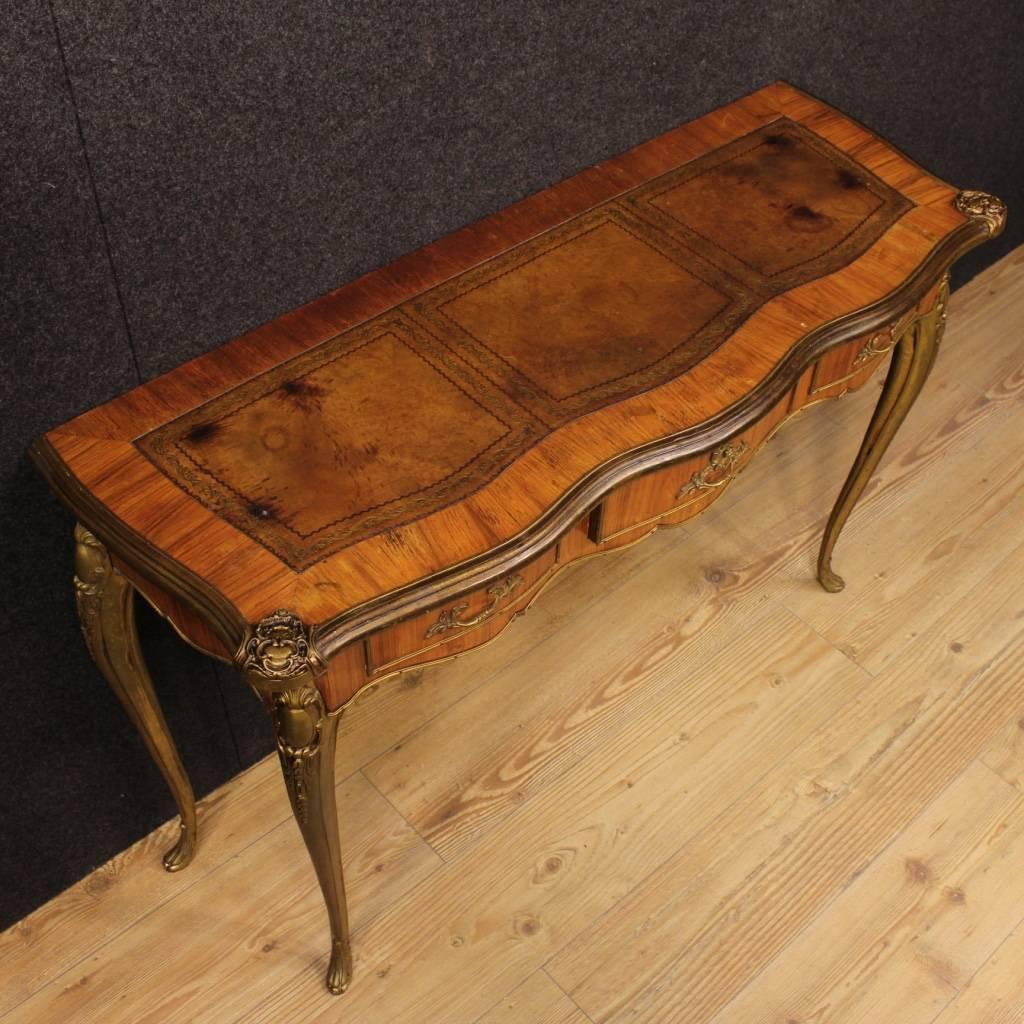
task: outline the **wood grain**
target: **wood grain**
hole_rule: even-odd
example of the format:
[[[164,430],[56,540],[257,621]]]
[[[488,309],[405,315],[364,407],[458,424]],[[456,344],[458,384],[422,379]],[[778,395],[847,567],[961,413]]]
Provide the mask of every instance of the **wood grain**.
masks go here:
[[[770,775],[728,810],[713,832],[700,838],[663,866],[656,884],[641,885],[585,937],[580,935],[551,965],[552,973],[589,1014],[610,1020],[671,1020],[685,1003],[690,1021],[709,1020],[724,1007],[723,995],[748,983],[822,908],[829,895],[842,890],[910,821],[984,749],[986,739],[1000,726],[1007,709],[1024,699],[1021,676],[1013,667],[1023,639],[1005,646],[984,672],[964,676],[960,665],[936,644],[953,623],[940,620],[922,637],[902,671],[892,670],[793,755],[783,777],[801,781],[796,792],[780,792],[778,778]],[[958,627],[984,625],[960,605]],[[626,937],[640,932],[644,940],[620,951]],[[1008,601],[1018,611],[1022,595],[1018,585]],[[993,643],[1005,644],[1005,624]],[[847,738],[840,749],[835,745],[839,733]]]
[[[169,877],[159,869],[156,835],[0,937],[3,1024],[45,1020],[275,1023],[343,1019],[358,1024],[443,1020],[447,1024],[814,1020],[816,1024],[884,1020],[1006,1024],[1024,1017],[1019,965],[1024,907],[1022,768],[1024,557],[1018,464],[1005,440],[1024,432],[1017,325],[1024,316],[1024,252],[1018,252],[953,296],[947,341],[924,402],[907,423],[841,550],[849,584],[843,595],[823,595],[805,583],[821,523],[874,396],[874,383],[839,404],[803,412],[704,515],[626,551],[587,559],[555,581],[524,621],[487,652],[375,684],[343,716],[338,768],[345,794],[342,834],[353,891],[358,978],[340,1004],[322,992],[319,901],[272,761],[267,761],[202,803],[205,842],[189,871]],[[886,555],[905,543],[907,562],[883,577]],[[883,512],[894,518],[889,545],[871,527]],[[957,542],[944,545],[938,503]],[[588,542],[584,529],[571,535],[580,553]]]
[[[532,561],[630,478],[683,458],[708,457],[716,445],[757,425],[786,399],[802,402],[841,366],[828,351],[885,327],[914,307],[958,254],[988,237],[988,227],[954,208],[955,192],[843,114],[783,83],[776,83],[540,193],[323,297],[49,433],[34,451],[55,489],[137,577],[165,615],[190,607],[215,635],[214,654],[236,651],[247,627],[278,608],[288,608],[314,627],[324,656],[333,657],[371,632],[482,587]],[[185,611],[178,629],[195,641],[207,641]],[[829,361],[807,379],[805,370],[823,355]]]
[[[478,1024],[589,1024],[589,1019],[582,1012],[550,979],[544,972],[540,971],[534,974],[490,1011],[480,1018]]]
[[[1020,924],[1004,941],[968,983],[935,1019],[936,1024],[1017,1024],[1022,1018],[1024,1003],[1024,978],[1020,969],[1021,958],[1024,954],[1024,924]]]
[[[978,894],[961,883],[981,862],[990,865],[999,860],[991,848],[1005,843],[1003,832],[1018,829],[1024,808],[1020,793],[1007,786],[994,785],[991,773],[976,761],[928,806],[797,938],[713,1018],[715,1024],[740,1020],[750,1024],[770,1024],[781,1019],[814,1020],[898,1020],[902,1022],[928,1021],[957,993],[954,979],[929,970],[935,963],[920,966],[905,957],[908,942],[920,949],[934,946],[931,933],[947,904],[964,921],[967,902],[973,906]],[[989,935],[1004,936],[1000,921],[994,920]]]

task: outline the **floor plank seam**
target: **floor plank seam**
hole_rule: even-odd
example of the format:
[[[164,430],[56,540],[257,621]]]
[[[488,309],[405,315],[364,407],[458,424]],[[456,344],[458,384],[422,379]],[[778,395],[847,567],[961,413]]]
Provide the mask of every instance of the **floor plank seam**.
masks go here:
[[[1011,942],[1018,930],[1024,927],[1024,916],[1022,916],[993,950],[986,959],[971,976],[964,985],[958,988],[957,994],[927,1024],[935,1024],[948,1009],[963,995],[969,990],[980,972],[990,963],[999,956],[1000,952],[1007,943]],[[997,1020],[994,1024],[1013,1024],[1009,1017],[1005,1017],[1001,1020]]]
[[[998,654],[995,658],[987,660],[983,666],[980,666],[974,670],[967,673],[956,682],[951,682],[950,685],[957,688],[961,696],[965,695],[975,690],[998,656]],[[901,829],[893,833],[890,839],[880,851],[871,858],[872,861],[890,847],[893,842],[901,835],[904,830]],[[958,775],[962,774],[962,770],[955,776],[953,776],[948,784],[936,793],[931,795],[928,801],[929,803],[941,793],[948,789]],[[662,977],[666,973],[671,972],[674,964],[678,964],[682,958],[681,956],[675,959],[662,973]],[[944,713],[944,717],[958,713],[957,707],[952,705]],[[1014,642],[1011,640],[1000,648],[1000,652],[1005,652],[1007,648]],[[851,879],[856,877],[863,872],[864,868],[861,868],[855,875],[851,875]],[[607,915],[608,911],[604,914],[599,916],[594,923]],[[714,826],[714,821],[705,826],[709,828]],[[834,895],[838,896],[841,891],[845,890],[846,886],[845,886]],[[970,763],[969,761],[965,762],[964,769]],[[545,963],[545,970],[548,966],[549,961]],[[696,839],[700,833],[691,838]],[[731,1002],[735,995],[728,1000]],[[934,723],[932,728],[934,731],[935,725]],[[855,696],[850,699],[857,699]],[[816,914],[813,916],[816,917],[820,915]],[[789,944],[789,940],[787,940],[787,945]],[[828,903],[832,903],[831,899]],[[803,931],[802,927],[799,931]],[[866,863],[871,863],[871,860]]]
[[[586,1013],[576,1000],[570,995],[552,974],[548,971],[546,965],[540,968],[541,973],[572,1003],[584,1021],[594,1024],[592,1017]]]
[[[990,486],[985,500],[997,500],[1001,510],[1015,498],[1022,488],[1011,486],[1019,476],[1017,469],[1011,469],[996,482],[989,481]],[[874,678],[878,675],[861,662],[857,657],[824,635],[797,610],[791,607],[788,594],[777,599],[778,603],[800,619],[805,625],[847,658]],[[959,507],[957,518],[951,526],[951,530],[971,515],[975,506]],[[851,517],[847,531],[848,539],[852,540],[856,537],[857,517],[856,512]],[[1015,547],[997,560],[999,565],[1008,560],[1017,548]],[[913,501],[913,482],[912,482],[903,501]],[[870,497],[866,493],[863,504],[869,503]],[[987,662],[985,667],[997,656],[998,652]],[[826,599],[831,595],[823,595]]]
[[[601,921],[611,916],[621,902],[628,899],[637,889],[645,884],[671,861],[687,846],[698,841],[702,835],[716,828],[721,819],[727,816],[732,808],[746,798],[749,793],[764,783],[776,768],[774,763],[765,768],[764,772],[751,780],[749,785],[700,828],[683,838],[679,846],[672,850],[648,872],[637,879],[630,889],[617,900],[585,925],[581,926],[580,931],[597,927]],[[550,965],[569,944],[574,941],[578,933],[574,933],[542,963],[541,968],[548,974]],[[842,704],[838,713],[842,713],[846,706],[860,699],[860,693],[851,693]],[[698,878],[704,873],[702,869],[693,878]],[[786,613],[792,615],[787,608],[780,609]],[[856,669],[861,669],[860,665],[855,665]],[[793,614],[794,621],[798,618]],[[571,998],[571,993],[566,993]]]
[[[489,830],[482,830],[480,833],[465,841],[461,844],[453,855],[449,857],[443,855],[424,837],[424,841],[430,845],[446,863],[451,863],[452,859],[456,859],[470,856],[475,848],[485,840]],[[804,628],[806,625],[802,619],[788,608],[777,602],[772,602],[770,597],[765,594],[765,599],[771,606],[792,619]],[[533,792],[524,800],[516,805],[515,813],[520,813],[532,803],[540,795],[545,792],[548,786],[556,783],[550,781],[548,784]],[[867,669],[853,661],[853,666],[860,672],[868,677],[864,684],[870,683],[875,678]],[[693,635],[687,645],[694,643],[701,634],[698,633]],[[835,649],[834,645],[826,639],[822,638],[823,642],[831,649]],[[857,699],[858,694],[853,694],[848,698],[848,702]],[[816,630],[809,630],[819,636]],[[683,842],[690,842],[689,838]],[[385,794],[381,793],[382,797]],[[730,604],[735,602],[729,602]],[[657,870],[658,868],[653,869]]]
[[[817,628],[808,621],[797,611],[789,606],[783,597],[770,596],[769,600],[777,607],[791,615],[799,621],[802,625],[868,677],[868,682],[876,681],[879,675],[863,664],[850,652],[826,636]],[[830,595],[824,594],[826,600]]]
[[[383,792],[363,770],[359,768],[358,772],[375,793],[376,792],[395,813],[434,854],[444,864],[449,863],[442,853],[427,839],[407,816],[403,814],[390,798]]]
[[[791,933],[782,947],[768,960],[714,1012],[709,1020],[714,1020],[724,1015],[732,1004],[773,965],[802,934],[831,909],[833,905],[879,858],[883,857],[921,815],[927,813],[928,808],[956,784],[962,775],[962,771],[951,777],[944,787],[931,795],[907,824],[894,831],[886,843],[845,880],[799,928]],[[669,964],[662,973],[668,973],[684,958],[690,947]],[[959,990],[950,982],[955,991],[946,1006],[954,1000]],[[961,859],[954,868],[971,854],[966,850]]]
[[[228,862],[226,861],[204,875],[198,876],[182,889],[151,907],[121,929],[105,938],[99,945],[93,947],[79,958],[39,986],[18,1003],[8,1009],[0,1019],[0,1023],[14,1014],[18,1008],[49,987],[58,985],[61,980],[81,966],[85,961],[98,955],[110,944],[189,891],[206,878],[213,874]],[[238,852],[240,854],[252,844],[248,845]],[[276,826],[271,832],[281,826]],[[258,842],[262,837],[252,842]]]
[[[991,766],[985,759],[989,751],[985,751],[975,759],[977,763],[995,778],[1011,788],[1016,792],[1024,796],[1024,787],[1017,781],[1009,779],[996,769]]]
[[[927,1024],[935,1024],[941,1017],[956,1001],[960,997],[967,986],[962,988],[951,982],[946,983],[953,989],[953,993],[948,1001],[940,1007],[937,1013],[930,1020]]]
[[[464,692],[450,704],[446,705],[408,731],[404,733],[384,750],[379,750],[371,755],[367,760],[359,764],[356,770],[363,772],[390,750],[394,750],[397,744],[405,744],[407,740],[415,736],[440,717],[448,712],[462,701],[489,683],[500,670],[498,669]],[[357,704],[367,715],[371,715],[374,698],[381,696],[379,689],[367,689],[357,699]],[[399,688],[407,677],[398,675],[374,685]],[[432,670],[432,666],[427,665],[415,671],[426,673]],[[345,735],[338,735],[338,746],[342,745],[345,739]],[[364,710],[363,704],[370,704],[370,711]],[[443,666],[435,666],[435,672],[440,667],[443,671]],[[350,714],[348,721],[353,720]],[[342,722],[346,723],[344,716]]]

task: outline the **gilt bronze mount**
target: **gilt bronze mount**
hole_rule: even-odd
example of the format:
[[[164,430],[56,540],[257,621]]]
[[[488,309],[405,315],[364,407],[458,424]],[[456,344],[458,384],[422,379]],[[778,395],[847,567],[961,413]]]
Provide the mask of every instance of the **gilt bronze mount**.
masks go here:
[[[728,444],[713,451],[706,466],[700,470],[693,473],[689,479],[678,491],[677,498],[682,498],[692,493],[717,489],[725,486],[735,477],[742,459],[749,449],[749,445],[744,441],[737,444]]]
[[[973,190],[962,190],[957,196],[955,203],[957,209],[968,216],[982,221],[986,224],[989,235],[994,236],[1000,234],[1005,224],[1007,209],[1005,203],[997,197],[981,191]]]
[[[236,659],[242,675],[268,708],[276,735],[278,756],[291,805],[321,886],[331,928],[331,952],[326,979],[327,989],[337,995],[347,988],[352,974],[352,958],[335,797],[335,750],[340,713],[329,714],[316,680],[326,667],[304,622],[287,610],[279,610],[260,621],[242,645]]]
[[[858,387],[889,357],[882,393],[823,534],[816,575],[827,592],[842,589],[831,555],[847,520],[927,380],[943,338],[952,262],[1003,229],[1007,208],[992,195],[951,189],[842,114],[784,83],[776,83],[448,238],[288,315],[286,327],[272,324],[45,435],[31,453],[55,491],[76,512],[74,593],[91,655],[139,730],[174,795],[181,819],[178,841],[164,859],[169,871],[186,866],[196,847],[194,798],[142,659],[135,628],[133,594],[142,594],[194,647],[233,663],[267,708],[286,791],[323,895],[332,937],[326,987],[336,994],[349,984],[352,962],[335,793],[335,754],[340,716],[356,695],[407,669],[444,661],[491,640],[568,564],[617,549],[704,511],[788,418]]]
[[[515,590],[523,585],[524,581],[520,574],[511,574],[501,581],[487,589],[487,594],[490,599],[489,604],[477,614],[467,619],[461,618],[470,606],[466,603],[460,603],[449,609],[442,610],[436,622],[427,629],[424,639],[428,639],[451,630],[471,629],[484,623],[496,614],[502,602],[513,594]]]
[[[81,629],[89,652],[140,734],[172,793],[180,815],[178,840],[162,859],[166,870],[173,872],[188,866],[194,854],[197,832],[195,802],[193,792],[159,704],[141,653],[135,621],[134,588],[124,575],[114,567],[108,550],[91,531],[80,524],[75,527],[74,588]]]

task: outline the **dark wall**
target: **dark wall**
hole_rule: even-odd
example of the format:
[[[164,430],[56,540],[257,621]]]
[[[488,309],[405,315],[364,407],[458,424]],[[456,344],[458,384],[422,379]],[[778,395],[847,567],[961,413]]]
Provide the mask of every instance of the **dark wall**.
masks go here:
[[[70,519],[49,496],[22,454],[33,435],[403,252],[776,78],[785,78],[855,115],[951,183],[998,193],[1012,208],[1006,235],[962,261],[959,282],[1024,240],[1021,110],[1024,100],[1022,5],[1004,0],[941,2],[649,2],[354,2],[160,4],[135,0],[27,0],[7,8],[0,29],[0,145],[3,151],[2,229],[0,484],[0,629],[5,651],[5,708],[0,720],[0,926],[20,917],[174,813],[160,778],[80,643],[70,588]],[[158,686],[198,792],[206,792],[271,749],[262,711],[239,683],[186,649],[150,614],[141,622]]]

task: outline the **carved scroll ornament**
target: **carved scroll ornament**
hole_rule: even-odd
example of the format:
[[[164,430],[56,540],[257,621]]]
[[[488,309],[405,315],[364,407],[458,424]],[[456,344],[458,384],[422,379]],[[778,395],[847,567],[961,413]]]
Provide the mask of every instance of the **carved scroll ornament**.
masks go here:
[[[696,471],[680,489],[676,498],[682,498],[689,494],[720,488],[734,478],[743,455],[749,450],[749,445],[744,441],[737,444],[729,443],[712,452],[709,462],[703,469]]]

